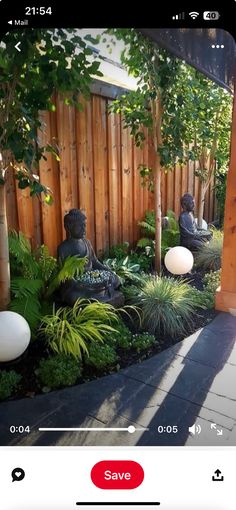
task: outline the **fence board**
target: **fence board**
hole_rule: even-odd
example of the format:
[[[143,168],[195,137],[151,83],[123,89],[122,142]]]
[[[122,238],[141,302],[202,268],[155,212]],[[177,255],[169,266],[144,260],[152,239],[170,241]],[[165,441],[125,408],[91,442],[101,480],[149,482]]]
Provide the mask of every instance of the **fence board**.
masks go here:
[[[55,158],[51,153],[47,153],[47,160],[41,159],[39,166],[39,173],[41,182],[53,191],[53,204],[49,206],[43,202],[41,206],[42,216],[42,228],[41,226],[43,241],[48,247],[51,254],[56,255],[56,249],[61,240],[62,225],[61,218],[61,212],[60,205],[61,201],[60,190],[60,172],[59,165]],[[41,112],[41,119],[47,127],[41,132],[39,136],[42,144],[52,143],[57,140],[57,131],[56,114],[52,112]]]
[[[108,115],[107,123],[108,135],[108,159],[109,189],[109,228],[110,246],[121,243],[122,236],[121,235],[122,231],[121,220],[121,120],[120,115],[116,115],[112,113]]]
[[[79,207],[84,210],[87,216],[87,235],[94,246],[95,242],[95,223],[94,200],[94,179],[93,156],[92,129],[92,113],[91,102],[85,101],[82,97],[80,101],[83,105],[83,111],[76,111],[76,137],[77,147],[78,179],[78,195]]]
[[[131,140],[129,129],[122,129],[122,124],[121,126],[122,155],[121,157],[122,173],[122,242],[128,242],[133,243],[133,169],[132,146],[132,138]]]
[[[57,98],[57,119],[58,141],[60,152],[60,175],[61,213],[62,225],[65,213],[66,213],[72,208],[78,207],[77,175],[76,149],[75,126],[75,109],[71,107],[66,106],[62,98]],[[62,227],[62,236],[64,240],[66,236],[64,228]]]
[[[108,186],[108,169],[107,146],[107,131],[106,114],[107,112],[105,99],[98,96],[93,96],[92,101],[93,136],[93,153],[94,175],[95,216],[96,248],[98,253],[103,250],[107,250],[109,246],[109,219]]]

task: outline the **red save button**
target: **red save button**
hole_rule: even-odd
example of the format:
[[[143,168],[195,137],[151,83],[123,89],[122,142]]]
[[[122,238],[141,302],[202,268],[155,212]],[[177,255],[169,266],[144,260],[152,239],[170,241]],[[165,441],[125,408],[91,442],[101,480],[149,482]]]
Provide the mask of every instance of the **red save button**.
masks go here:
[[[120,461],[117,460],[113,461],[102,461],[95,464],[91,471],[91,477],[92,481],[98,488],[103,489],[124,489],[128,490],[137,488],[143,481],[144,477],[144,473],[143,469],[140,464],[136,462],[128,460],[129,461]]]

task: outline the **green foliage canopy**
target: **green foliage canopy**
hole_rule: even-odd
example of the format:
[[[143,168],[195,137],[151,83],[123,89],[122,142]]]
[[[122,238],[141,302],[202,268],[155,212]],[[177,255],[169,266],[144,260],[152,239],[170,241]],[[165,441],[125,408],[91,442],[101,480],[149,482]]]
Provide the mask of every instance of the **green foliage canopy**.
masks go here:
[[[44,126],[39,117],[38,112],[42,110],[48,110],[55,111],[56,107],[53,97],[54,91],[59,91],[63,96],[66,105],[76,105],[80,110],[82,106],[79,100],[79,94],[88,97],[93,75],[101,76],[102,74],[99,70],[100,60],[91,57],[93,53],[86,43],[77,33],[74,29],[27,29],[19,34],[16,30],[9,32],[3,36],[0,48],[0,152],[2,160],[1,166],[0,184],[4,184],[6,170],[11,164],[16,170],[20,188],[30,187],[31,195],[45,193],[46,199],[50,204],[49,190],[40,183],[35,171],[41,158],[46,158],[45,152],[52,152],[59,158],[56,143],[41,145],[38,135],[39,131],[43,131]],[[21,52],[16,52],[15,45],[21,41]]]

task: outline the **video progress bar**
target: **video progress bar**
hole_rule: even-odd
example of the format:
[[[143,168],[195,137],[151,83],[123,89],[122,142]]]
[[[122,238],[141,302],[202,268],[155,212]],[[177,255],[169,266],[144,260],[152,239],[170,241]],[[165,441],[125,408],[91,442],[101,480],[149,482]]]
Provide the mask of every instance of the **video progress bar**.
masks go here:
[[[57,428],[53,427],[43,428],[39,428],[38,430],[42,432],[123,432],[134,433],[138,431],[147,431],[150,429],[148,428],[137,428],[133,426],[128,426],[130,427],[122,428],[102,427],[96,428],[92,427],[92,428],[85,427],[87,428]]]
[[[100,506],[104,505],[107,506],[111,505],[116,506],[121,506],[125,505],[132,506],[160,506],[160,502],[135,502],[137,503],[131,502],[76,502],[77,507],[78,506],[80,505],[87,506],[92,505]]]

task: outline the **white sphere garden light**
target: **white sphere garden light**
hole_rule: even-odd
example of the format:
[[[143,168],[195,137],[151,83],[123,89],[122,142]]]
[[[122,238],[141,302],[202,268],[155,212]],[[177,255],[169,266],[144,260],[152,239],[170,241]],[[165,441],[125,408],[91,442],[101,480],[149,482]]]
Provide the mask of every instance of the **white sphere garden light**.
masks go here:
[[[182,275],[190,272],[193,266],[194,260],[193,256],[190,250],[181,246],[177,246],[170,249],[165,256],[164,262],[167,269],[170,273],[177,275]]]
[[[201,227],[203,230],[207,230],[208,229],[208,225],[206,221],[203,219],[202,220],[202,227]],[[196,225],[198,226],[198,218],[195,218]]]
[[[0,362],[6,362],[11,361],[17,358],[22,355],[29,345],[31,334],[29,326],[26,320],[20,315],[14,312],[10,311],[4,311],[0,313]]]

